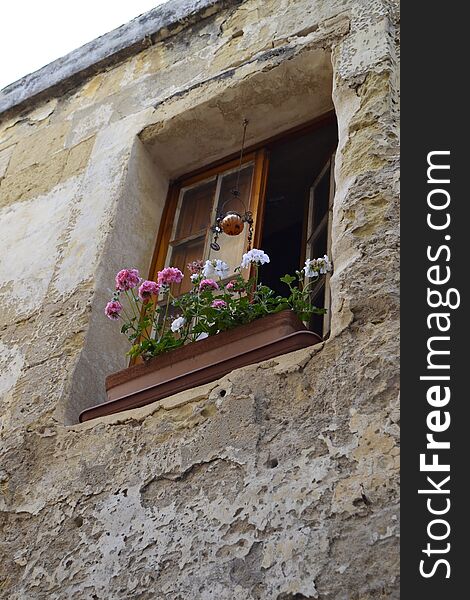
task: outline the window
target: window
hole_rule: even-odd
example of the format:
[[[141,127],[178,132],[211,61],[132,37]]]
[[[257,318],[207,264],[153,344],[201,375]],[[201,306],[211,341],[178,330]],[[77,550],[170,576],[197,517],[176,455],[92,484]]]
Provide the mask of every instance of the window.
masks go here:
[[[259,174],[265,162],[265,152],[261,150],[246,155],[239,170],[239,160],[234,160],[183,179],[171,186],[157,250],[156,270],[171,264],[184,272],[188,263],[198,259],[206,259],[220,258],[229,264],[232,272],[239,263],[247,245],[248,229],[246,226],[240,235],[230,237],[225,235],[219,251],[211,250],[212,233],[211,228],[219,211],[232,209],[239,212],[252,211],[255,223],[259,212],[261,193],[261,178]],[[190,288],[191,281],[187,276],[175,291],[176,295],[184,293]],[[234,197],[231,192],[238,185],[240,200]]]
[[[332,203],[334,194],[333,181],[333,156],[338,141],[335,116],[330,113],[311,124],[271,139],[247,151],[239,168],[239,159],[234,157],[180,178],[171,184],[159,234],[150,276],[155,277],[157,271],[171,264],[184,272],[188,263],[198,259],[220,258],[229,264],[232,271],[239,263],[248,243],[248,224],[239,236],[220,235],[220,251],[211,249],[212,233],[211,228],[219,211],[227,212],[230,208],[242,214],[248,209],[253,215],[253,246],[265,250],[272,259],[261,271],[262,282],[283,295],[286,291],[279,278],[302,267],[305,259],[331,254],[330,244]],[[324,281],[312,290],[316,306],[329,307],[329,281]],[[315,316],[310,324],[311,329],[324,336],[329,333],[329,316]],[[181,295],[191,287],[190,278],[186,276],[176,292]],[[236,186],[240,190],[239,200],[231,192]]]

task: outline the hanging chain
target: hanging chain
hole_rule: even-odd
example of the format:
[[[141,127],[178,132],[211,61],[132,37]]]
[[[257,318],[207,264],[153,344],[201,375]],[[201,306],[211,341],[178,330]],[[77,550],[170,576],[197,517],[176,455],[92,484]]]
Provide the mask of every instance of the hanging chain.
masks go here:
[[[250,212],[245,214],[245,220],[249,225],[247,243],[247,251],[249,251],[252,249],[253,233],[253,222],[252,213]]]
[[[234,195],[239,196],[239,182],[243,156],[246,136],[246,132],[249,121],[245,118],[243,121],[243,133],[241,149],[239,162],[237,176],[236,186],[234,191]]]
[[[233,196],[240,199],[240,193],[239,188],[240,176],[243,160],[247,128],[249,121],[245,118],[243,121],[243,133],[237,175],[236,186],[232,191]],[[229,200],[228,198],[222,206],[216,219],[216,223],[210,228],[213,233],[213,240],[209,246],[215,251],[221,250],[218,241],[218,239],[221,232],[221,223],[224,215],[223,212],[223,208]],[[248,246],[248,251],[250,250],[253,238],[253,217],[251,212],[247,211],[245,206],[245,213],[242,218],[243,222],[249,223],[248,240],[247,238]]]

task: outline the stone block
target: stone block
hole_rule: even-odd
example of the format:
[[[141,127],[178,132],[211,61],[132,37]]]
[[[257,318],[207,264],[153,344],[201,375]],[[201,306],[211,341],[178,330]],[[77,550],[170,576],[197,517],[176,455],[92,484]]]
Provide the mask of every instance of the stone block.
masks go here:
[[[60,179],[64,180],[81,172],[86,166],[88,164],[95,140],[95,136],[91,136],[91,137],[71,148],[67,158],[63,173]]]
[[[10,146],[0,151],[0,181],[4,176],[5,174],[9,164],[12,154],[14,150],[14,146]]]
[[[55,187],[61,180],[69,153],[67,149],[50,156],[43,163],[35,163],[18,171],[12,171],[8,169],[7,176],[0,182],[0,208],[14,203],[20,201],[24,201],[34,197],[44,195]]]
[[[44,164],[51,160],[54,160],[54,155],[64,149],[64,140],[69,127],[68,122],[61,122],[56,124],[47,126],[32,134],[22,139],[17,145],[10,162],[9,170],[9,174],[24,170],[35,165]]]
[[[82,109],[77,109],[73,114],[71,121],[72,123],[68,134],[65,143],[68,148],[75,146],[86,139],[96,134],[96,132],[106,127],[110,120],[114,110],[109,100],[104,103],[93,104]]]

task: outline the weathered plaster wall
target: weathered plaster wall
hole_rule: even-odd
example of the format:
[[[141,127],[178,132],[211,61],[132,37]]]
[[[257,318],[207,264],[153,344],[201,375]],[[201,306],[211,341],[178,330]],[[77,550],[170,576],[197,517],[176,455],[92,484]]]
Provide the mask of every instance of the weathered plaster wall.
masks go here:
[[[154,36],[152,45],[85,79],[60,96],[50,96],[0,121],[0,377],[2,442],[0,458],[0,598],[90,598],[345,599],[398,598],[397,504],[398,498],[398,252],[397,9],[392,1],[247,0],[225,4],[167,35]],[[101,313],[115,269],[125,264],[147,271],[169,178],[236,149],[238,123],[246,110],[255,115],[250,143],[331,109],[331,86],[339,128],[333,232],[332,337],[323,345],[240,370],[215,383],[168,399],[156,406],[70,427],[81,407],[97,402],[104,374],[123,366],[123,343]]]

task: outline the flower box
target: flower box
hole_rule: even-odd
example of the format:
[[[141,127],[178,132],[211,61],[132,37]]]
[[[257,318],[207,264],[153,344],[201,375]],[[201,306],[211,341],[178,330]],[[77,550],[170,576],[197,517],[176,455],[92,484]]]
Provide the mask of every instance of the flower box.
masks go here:
[[[107,402],[86,409],[80,415],[80,423],[94,418],[144,406],[174,394],[215,380],[238,368],[319,343],[322,338],[307,329],[292,310],[285,310],[189,344],[153,358],[144,363],[133,366],[108,376],[106,380]]]

